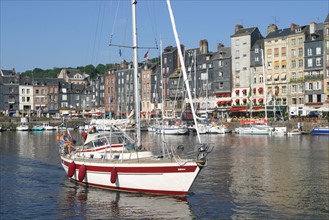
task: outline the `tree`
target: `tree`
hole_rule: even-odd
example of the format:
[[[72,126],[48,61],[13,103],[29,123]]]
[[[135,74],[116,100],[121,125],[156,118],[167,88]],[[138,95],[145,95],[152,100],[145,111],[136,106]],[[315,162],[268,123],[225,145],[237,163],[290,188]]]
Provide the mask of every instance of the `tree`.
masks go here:
[[[86,74],[90,75],[91,78],[95,78],[97,75],[96,70],[95,72],[95,68],[92,64],[88,64],[90,65],[85,66],[84,70]]]
[[[98,73],[99,74],[104,75],[104,74],[106,71],[106,66],[103,64],[98,64],[96,68],[96,69]]]

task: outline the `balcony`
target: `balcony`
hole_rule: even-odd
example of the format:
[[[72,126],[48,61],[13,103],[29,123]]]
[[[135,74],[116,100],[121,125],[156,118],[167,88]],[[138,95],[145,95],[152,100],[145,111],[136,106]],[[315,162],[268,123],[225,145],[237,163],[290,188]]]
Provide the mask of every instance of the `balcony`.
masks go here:
[[[323,105],[323,103],[321,102],[309,102],[307,103],[304,104],[308,106],[315,105]]]
[[[323,80],[324,77],[322,73],[321,75],[306,75],[304,76],[305,80]]]

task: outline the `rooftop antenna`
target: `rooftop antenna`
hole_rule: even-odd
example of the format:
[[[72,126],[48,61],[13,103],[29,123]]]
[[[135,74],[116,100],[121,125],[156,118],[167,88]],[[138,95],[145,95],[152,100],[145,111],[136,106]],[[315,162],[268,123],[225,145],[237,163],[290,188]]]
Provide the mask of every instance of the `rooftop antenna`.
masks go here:
[[[274,16],[271,17],[274,19],[274,24],[278,26],[280,22],[280,19],[278,17]]]

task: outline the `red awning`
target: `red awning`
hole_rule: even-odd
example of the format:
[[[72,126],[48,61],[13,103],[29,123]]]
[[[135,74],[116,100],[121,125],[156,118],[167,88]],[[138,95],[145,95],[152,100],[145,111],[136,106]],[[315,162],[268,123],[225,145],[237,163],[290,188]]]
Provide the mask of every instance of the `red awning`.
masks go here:
[[[256,88],[253,88],[253,91],[256,91]]]
[[[239,102],[239,99],[236,99],[235,102]]]
[[[242,112],[247,111],[247,108],[245,107],[233,107],[229,110],[232,112],[240,112],[241,111]]]
[[[92,113],[88,113],[90,114],[97,115],[101,115],[105,113],[101,112],[90,112]]]
[[[239,93],[239,90],[235,90],[235,93]]]
[[[243,93],[247,93],[245,92],[248,90],[244,89],[242,91]]]
[[[259,98],[258,101],[259,102],[263,102],[263,98]]]
[[[263,91],[263,88],[261,87],[259,88],[258,89],[259,92]]]
[[[256,102],[256,99],[255,98],[251,101]]]
[[[242,100],[245,102],[248,100],[245,98]]]

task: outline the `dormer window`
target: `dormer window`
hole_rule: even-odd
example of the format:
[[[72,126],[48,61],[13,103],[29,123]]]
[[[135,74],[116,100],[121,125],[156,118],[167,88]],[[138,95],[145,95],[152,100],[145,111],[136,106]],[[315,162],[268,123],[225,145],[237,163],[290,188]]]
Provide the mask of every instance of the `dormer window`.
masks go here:
[[[301,28],[300,27],[295,29],[295,33],[300,33],[301,32]]]

